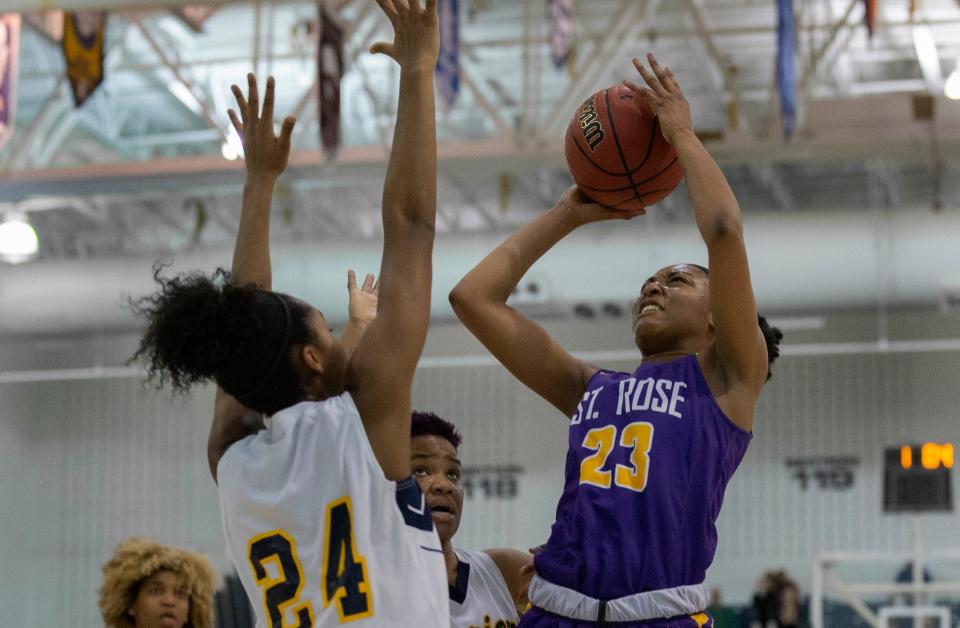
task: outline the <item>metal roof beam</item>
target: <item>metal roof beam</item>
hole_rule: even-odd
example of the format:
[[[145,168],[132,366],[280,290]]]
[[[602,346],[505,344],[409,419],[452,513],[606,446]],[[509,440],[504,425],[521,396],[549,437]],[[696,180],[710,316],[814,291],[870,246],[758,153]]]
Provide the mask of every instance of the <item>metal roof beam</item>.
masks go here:
[[[188,71],[166,53],[146,26],[140,19],[135,17],[132,21],[151,48],[160,59],[165,67],[172,72],[177,81],[186,88],[199,105],[201,116],[212,129],[216,130],[224,143],[229,141],[228,132],[217,118],[215,113],[211,109],[206,96],[188,75]]]

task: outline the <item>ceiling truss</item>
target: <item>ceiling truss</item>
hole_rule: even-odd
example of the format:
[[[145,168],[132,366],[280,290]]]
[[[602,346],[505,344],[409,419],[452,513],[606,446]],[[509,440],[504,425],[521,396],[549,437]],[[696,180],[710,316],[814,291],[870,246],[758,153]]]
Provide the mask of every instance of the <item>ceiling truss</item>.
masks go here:
[[[290,176],[280,197],[279,238],[378,238],[378,211],[383,169],[396,110],[396,69],[390,61],[365,54],[372,42],[390,36],[373,0],[341,0],[337,5],[347,38],[342,114],[345,144],[336,163],[327,163],[319,151],[316,90],[315,4],[311,2],[239,3],[222,7],[197,34],[166,12],[112,11],[106,62],[108,80],[81,109],[74,109],[57,44],[25,25],[16,134],[0,154],[0,212],[27,211],[42,228],[48,258],[154,252],[229,241],[236,226],[241,164],[211,166],[207,177],[196,164],[213,165],[232,132],[224,110],[232,105],[228,87],[251,68],[278,76],[277,113],[298,116]],[[802,147],[782,143],[777,115],[773,7],[753,0],[682,0],[595,0],[577,3],[577,44],[570,68],[552,68],[541,0],[520,3],[491,2],[461,25],[462,92],[457,106],[439,114],[440,147],[442,159],[440,231],[448,232],[503,230],[527,220],[568,185],[558,148],[570,115],[585,95],[630,74],[629,57],[650,48],[673,67],[692,100],[698,131],[717,142],[715,149],[746,199],[747,211],[801,211],[811,203],[802,187],[833,167],[832,162],[794,166],[775,155],[803,153]],[[832,99],[926,91],[927,83],[910,36],[917,21],[931,28],[945,72],[960,58],[960,7],[952,0],[928,0],[913,21],[900,9],[882,3],[877,35],[867,41],[860,0],[820,0],[798,3],[799,145],[816,124],[807,112]],[[940,125],[941,158],[921,164],[865,163],[845,187],[861,190],[864,206],[926,199],[927,188],[902,189],[913,169],[941,173],[919,178],[940,183],[940,196],[950,202],[954,193],[943,173],[957,167],[951,142],[960,137],[960,126]],[[683,219],[690,212],[685,199],[676,195],[657,208],[665,220]],[[101,172],[100,187],[71,178],[78,172]],[[116,184],[120,171],[136,173],[127,185]],[[857,203],[837,192],[835,202]]]

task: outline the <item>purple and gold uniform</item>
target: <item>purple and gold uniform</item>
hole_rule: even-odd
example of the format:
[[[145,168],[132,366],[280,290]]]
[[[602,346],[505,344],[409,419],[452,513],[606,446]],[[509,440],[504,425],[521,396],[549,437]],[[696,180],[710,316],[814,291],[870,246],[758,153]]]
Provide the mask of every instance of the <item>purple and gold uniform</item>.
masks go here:
[[[727,484],[744,455],[752,435],[737,427],[723,413],[710,391],[694,354],[665,363],[642,364],[633,374],[600,370],[591,379],[570,425],[565,485],[546,548],[534,558],[537,575],[558,591],[603,601],[641,597],[648,592],[681,591],[702,584],[717,547],[716,521]],[[701,607],[671,618],[622,623],[610,616],[605,619],[615,626],[694,628],[713,625]],[[569,619],[537,607],[530,589],[534,607],[522,618],[522,628],[596,626],[595,621]]]

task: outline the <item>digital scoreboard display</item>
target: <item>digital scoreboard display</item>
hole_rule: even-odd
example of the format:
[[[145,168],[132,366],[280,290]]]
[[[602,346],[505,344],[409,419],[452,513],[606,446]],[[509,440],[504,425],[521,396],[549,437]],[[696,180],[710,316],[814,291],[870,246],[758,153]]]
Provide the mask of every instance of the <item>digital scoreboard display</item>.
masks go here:
[[[886,449],[885,458],[883,495],[885,512],[940,512],[953,510],[953,498],[951,480],[951,473],[954,463],[954,444],[929,442],[921,444],[908,444]]]

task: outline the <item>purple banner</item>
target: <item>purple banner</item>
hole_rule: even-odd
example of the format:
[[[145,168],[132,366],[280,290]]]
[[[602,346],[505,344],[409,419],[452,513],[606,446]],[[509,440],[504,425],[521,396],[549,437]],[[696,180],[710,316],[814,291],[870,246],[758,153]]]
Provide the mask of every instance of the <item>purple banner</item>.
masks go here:
[[[320,20],[320,35],[318,51],[319,118],[322,145],[328,157],[332,159],[341,145],[341,132],[340,85],[343,74],[344,33],[342,28],[321,2],[319,6]]]
[[[459,11],[458,0],[439,0],[437,6],[439,23],[440,47],[438,62],[436,68],[436,77],[439,94],[445,110],[449,111],[454,105],[458,97],[460,86],[459,41]]]
[[[18,70],[20,20],[20,14],[0,14],[0,150],[13,131],[16,100],[17,93],[16,86]]]
[[[574,30],[573,23],[574,9],[573,0],[548,0],[546,7],[551,55],[556,68],[563,68],[566,64],[573,46],[574,38]]]

